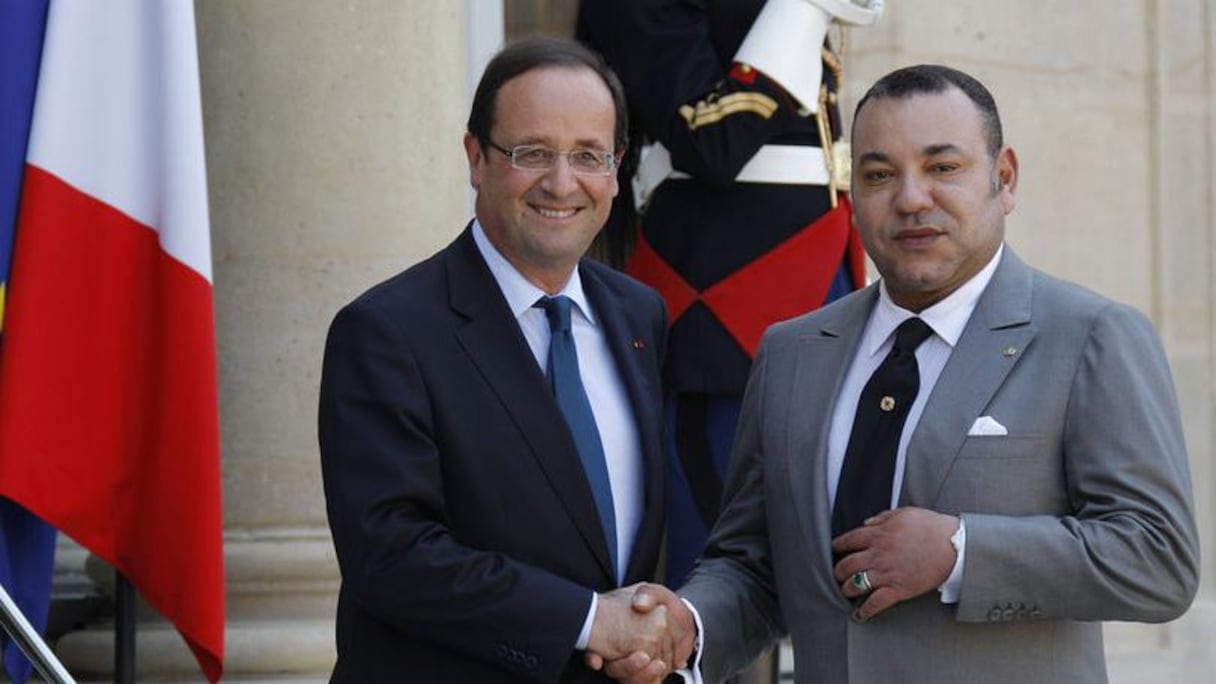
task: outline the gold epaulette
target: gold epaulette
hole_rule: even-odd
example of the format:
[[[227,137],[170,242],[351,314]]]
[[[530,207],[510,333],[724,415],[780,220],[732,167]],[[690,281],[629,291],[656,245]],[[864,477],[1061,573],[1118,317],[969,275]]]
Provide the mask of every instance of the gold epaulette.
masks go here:
[[[779,106],[775,99],[759,92],[737,92],[720,97],[711,97],[696,103],[695,107],[691,105],[685,105],[679,108],[679,114],[686,122],[690,130],[695,130],[699,127],[715,123],[730,115],[746,112],[758,115],[765,119],[771,118]]]

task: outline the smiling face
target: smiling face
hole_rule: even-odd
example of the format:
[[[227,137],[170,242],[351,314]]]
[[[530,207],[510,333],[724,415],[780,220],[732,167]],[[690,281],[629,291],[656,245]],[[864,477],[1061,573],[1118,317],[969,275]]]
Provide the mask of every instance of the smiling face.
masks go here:
[[[473,186],[477,192],[475,212],[491,243],[528,280],[551,294],[563,288],[576,265],[606,221],[618,188],[615,173],[605,176],[575,175],[563,155],[549,171],[516,170],[506,155],[490,146],[483,149],[475,137],[467,133],[464,141]],[[612,95],[600,77],[590,69],[564,66],[532,69],[506,82],[497,94],[489,140],[506,149],[525,144],[542,145],[562,152],[577,149],[613,151],[615,113]]]
[[[855,221],[867,252],[879,270],[895,303],[917,312],[946,297],[982,269],[996,252],[1004,237],[1004,217],[1013,210],[1017,178],[1017,159],[1011,148],[1002,148],[994,161],[988,152],[986,131],[978,108],[961,90],[949,88],[943,92],[869,100],[858,113],[854,126],[852,195]]]

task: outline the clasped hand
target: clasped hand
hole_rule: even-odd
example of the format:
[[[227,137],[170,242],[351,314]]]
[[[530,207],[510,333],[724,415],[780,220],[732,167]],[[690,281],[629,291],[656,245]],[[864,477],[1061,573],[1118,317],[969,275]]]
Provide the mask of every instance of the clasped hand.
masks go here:
[[[612,678],[632,684],[658,682],[670,672],[686,667],[695,642],[695,623],[690,611],[676,594],[661,585],[639,583],[599,595],[586,655],[586,663],[595,670],[603,669]]]
[[[832,541],[832,550],[843,557],[833,569],[844,596],[861,602],[855,612],[859,620],[868,621],[896,604],[935,590],[950,574],[957,556],[949,540],[959,525],[959,518],[925,509],[906,507],[882,512],[866,520],[864,525],[841,535]],[[854,575],[865,570],[870,587],[858,586],[853,580]]]

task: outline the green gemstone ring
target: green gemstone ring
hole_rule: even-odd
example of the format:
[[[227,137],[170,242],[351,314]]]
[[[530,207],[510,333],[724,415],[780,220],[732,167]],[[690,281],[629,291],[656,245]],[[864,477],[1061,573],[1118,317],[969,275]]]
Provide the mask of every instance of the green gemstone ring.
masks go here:
[[[872,592],[873,588],[868,577],[867,571],[863,570],[854,574],[851,579],[853,586],[865,593]]]

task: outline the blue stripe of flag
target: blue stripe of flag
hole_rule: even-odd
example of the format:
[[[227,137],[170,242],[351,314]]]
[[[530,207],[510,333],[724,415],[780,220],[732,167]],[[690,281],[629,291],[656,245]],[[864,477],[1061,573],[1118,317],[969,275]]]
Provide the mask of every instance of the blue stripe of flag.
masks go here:
[[[0,0],[0,282],[7,282],[11,263],[12,245],[24,166],[48,4],[48,0]]]
[[[0,0],[0,282],[7,286],[12,259],[13,245],[27,145],[49,0]],[[8,499],[0,499],[0,582],[39,632],[45,631],[52,579],[55,530]],[[4,666],[13,682],[24,683],[30,674],[30,665],[15,645],[4,639]],[[0,458],[9,458],[14,455],[0,453]]]

